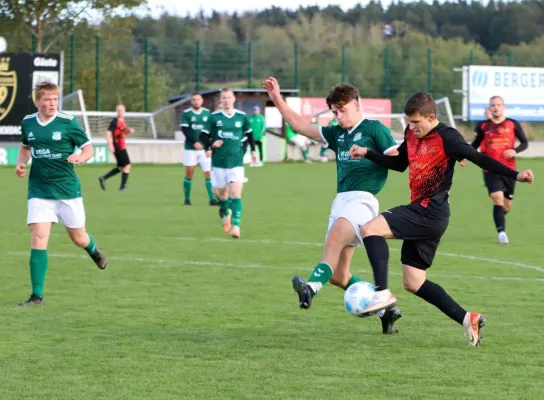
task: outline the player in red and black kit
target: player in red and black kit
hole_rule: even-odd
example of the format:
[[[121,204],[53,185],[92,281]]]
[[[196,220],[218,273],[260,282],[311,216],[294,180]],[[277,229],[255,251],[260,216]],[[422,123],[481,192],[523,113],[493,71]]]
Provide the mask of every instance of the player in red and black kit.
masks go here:
[[[388,273],[389,251],[386,239],[402,239],[401,261],[403,265],[403,281],[405,289],[437,307],[445,314],[463,326],[470,345],[479,346],[484,319],[480,313],[467,312],[439,285],[427,279],[426,270],[431,266],[442,236],[447,229],[450,213],[449,198],[456,161],[466,159],[493,173],[523,182],[532,182],[534,178],[531,170],[520,173],[477,151],[464,139],[458,131],[439,122],[436,118],[436,105],[432,97],[425,93],[416,93],[408,101],[404,110],[409,120],[404,141],[399,147],[397,156],[382,155],[355,145],[350,149],[350,156],[354,158],[364,157],[387,168],[402,172],[409,168],[409,181],[411,192],[411,204],[388,209],[362,227],[363,241],[373,270],[377,291],[365,313],[369,315],[394,306],[397,300],[388,288]]]
[[[102,190],[106,190],[105,181],[121,172],[122,174],[120,191],[127,191],[126,184],[127,183],[131,167],[130,161],[126,147],[126,135],[134,133],[134,129],[127,127],[124,117],[126,111],[124,105],[120,104],[116,108],[117,117],[112,120],[106,132],[106,137],[110,150],[115,156],[117,163],[117,167],[114,168],[105,175],[98,178]]]
[[[519,122],[513,119],[506,118],[504,114],[505,108],[503,99],[497,95],[490,99],[489,109],[491,114],[490,118],[478,124],[475,129],[476,137],[472,144],[475,149],[480,148],[481,152],[511,168],[516,169],[516,154],[528,149],[528,140]],[[508,245],[509,241],[505,231],[505,215],[510,211],[515,189],[516,180],[495,174],[484,170],[484,181],[493,204],[493,217],[498,234],[499,242]],[[516,148],[516,140],[520,142]]]

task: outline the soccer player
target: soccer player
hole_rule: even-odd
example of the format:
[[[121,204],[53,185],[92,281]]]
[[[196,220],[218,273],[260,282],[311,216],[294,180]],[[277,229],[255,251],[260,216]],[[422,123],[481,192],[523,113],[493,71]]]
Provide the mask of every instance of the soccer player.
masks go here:
[[[18,154],[16,169],[16,175],[23,179],[27,174],[26,164],[32,158],[28,187],[28,205],[27,224],[31,232],[30,275],[32,290],[30,299],[18,304],[22,306],[45,304],[43,298],[45,278],[48,266],[47,248],[52,224],[60,222],[64,225],[71,240],[86,251],[100,269],[107,268],[107,258],[97,247],[92,236],[85,228],[85,215],[80,182],[74,170],[74,165],[80,164],[90,159],[93,155],[93,148],[87,136],[75,118],[57,111],[59,100],[59,86],[48,82],[41,82],[35,88],[35,100],[38,112],[24,117],[21,129],[21,147]],[[74,148],[82,149],[80,154],[74,153]]]
[[[427,93],[415,93],[406,104],[404,110],[409,122],[403,143],[398,147],[398,156],[385,156],[365,146],[354,145],[349,152],[352,158],[365,158],[387,168],[402,172],[409,168],[409,183],[411,190],[411,203],[387,210],[364,225],[362,229],[363,240],[374,275],[377,291],[370,305],[364,310],[367,315],[395,305],[398,301],[388,288],[388,272],[389,250],[385,239],[402,239],[401,261],[403,266],[403,281],[405,289],[440,309],[446,315],[463,326],[469,345],[476,346],[480,344],[484,318],[480,313],[466,311],[439,285],[427,279],[427,270],[431,266],[442,236],[447,229],[450,214],[449,195],[452,184],[455,163],[466,158],[480,167],[498,175],[524,182],[533,182],[533,172],[529,170],[520,173],[477,151],[467,143],[458,131],[439,122],[436,117],[436,105],[434,99]]]
[[[181,128],[186,138],[185,142],[184,151],[183,163],[185,167],[186,173],[183,185],[185,199],[184,200],[184,205],[191,205],[191,194],[192,180],[196,165],[199,164],[204,174],[205,180],[205,184],[208,195],[210,206],[216,206],[218,203],[214,195],[211,180],[211,160],[206,151],[206,147],[205,138],[202,134],[202,130],[209,119],[211,114],[208,109],[202,107],[203,103],[203,96],[199,93],[194,93],[191,97],[191,108],[187,109],[182,113],[181,122]]]
[[[207,125],[203,128],[203,132],[210,135],[212,142],[212,155],[211,159],[213,180],[219,204],[219,214],[222,219],[224,232],[229,232],[233,238],[240,238],[240,225],[242,217],[242,193],[245,174],[244,169],[242,147],[242,138],[247,137],[252,153],[252,162],[256,162],[255,144],[253,138],[248,117],[245,113],[234,108],[235,98],[232,89],[226,88],[221,91],[221,100],[222,110],[212,113]]]
[[[309,148],[311,142],[308,138],[303,135],[298,134],[292,127],[289,123],[286,123],[286,140],[296,145],[301,151],[302,156],[305,163],[312,164],[311,160],[308,158]],[[318,125],[313,125],[316,126]]]
[[[326,154],[328,149],[328,144],[322,144],[320,151],[320,158],[322,162],[328,162],[328,158]],[[338,125],[338,122],[335,117],[329,123],[329,125],[327,126],[332,127]]]
[[[298,295],[300,308],[307,309],[312,305],[313,298],[328,282],[345,290],[352,284],[361,280],[350,273],[351,261],[356,248],[362,244],[361,227],[378,214],[379,202],[374,196],[381,190],[387,180],[388,170],[365,159],[356,160],[349,156],[349,149],[355,142],[385,154],[396,154],[397,145],[388,128],[378,121],[365,120],[361,116],[358,89],[353,86],[344,84],[337,85],[331,89],[326,99],[327,104],[334,114],[339,124],[335,126],[323,127],[308,122],[288,106],[281,96],[278,81],[270,76],[263,84],[271,99],[286,122],[302,135],[317,142],[328,144],[330,149],[336,153],[337,177],[337,195],[332,204],[322,258],[310,275],[307,283],[301,277],[295,276],[292,281],[293,288]],[[394,333],[393,324],[400,316],[400,310],[394,309],[381,314],[383,334]]]
[[[475,129],[476,137],[472,144],[475,149],[480,148],[481,152],[498,161],[512,169],[516,169],[516,155],[528,148],[528,140],[519,122],[504,115],[505,108],[503,99],[499,96],[495,96],[490,99],[489,110],[491,114],[490,118],[478,124]],[[505,216],[511,209],[515,189],[516,179],[501,176],[489,171],[483,171],[484,181],[493,205],[493,218],[498,234],[499,243],[508,245],[509,241],[505,228]],[[520,142],[516,148],[516,138]]]
[[[254,106],[252,115],[249,119],[255,143],[256,146],[259,152],[259,161],[251,166],[259,167],[263,167],[263,146],[262,141],[264,136],[266,132],[266,124],[264,116],[261,114],[259,106]],[[243,143],[245,147],[244,154],[247,150],[247,141]]]
[[[99,177],[99,183],[102,190],[106,190],[106,180],[116,175],[120,172],[122,173],[120,191],[127,191],[126,184],[127,183],[131,167],[129,156],[126,147],[126,135],[134,133],[134,128],[128,128],[124,117],[126,110],[124,104],[119,104],[116,108],[117,117],[112,119],[106,132],[106,139],[110,150],[114,155],[117,162],[117,166],[111,170],[105,175]]]

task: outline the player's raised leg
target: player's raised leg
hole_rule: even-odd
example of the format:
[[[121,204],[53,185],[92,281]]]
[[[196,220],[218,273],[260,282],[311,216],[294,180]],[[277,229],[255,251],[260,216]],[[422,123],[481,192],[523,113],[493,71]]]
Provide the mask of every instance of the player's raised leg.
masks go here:
[[[337,267],[342,252],[345,247],[355,239],[355,233],[352,225],[346,218],[338,218],[333,222],[331,227],[328,232],[321,260],[316,266],[308,278],[307,284],[301,276],[295,276],[292,280],[293,288],[298,295],[300,308],[307,309],[311,307],[313,297],[330,281]],[[343,279],[337,275],[337,281]]]
[[[107,265],[107,261],[106,257],[95,244],[93,236],[85,230],[85,212],[82,198],[77,198],[58,202],[57,214],[58,213],[60,222],[63,223],[72,242],[86,251],[93,260],[99,269],[106,269]]]
[[[362,229],[363,242],[373,271],[376,289],[376,293],[371,303],[367,309],[368,314],[395,306],[397,302],[396,296],[392,294],[388,287],[388,275],[389,249],[385,239],[391,239],[395,237],[392,232],[387,222],[383,216],[379,215],[364,225]]]
[[[38,305],[45,304],[43,299],[45,280],[48,267],[48,259],[47,250],[52,224],[52,222],[41,222],[39,223],[31,223],[28,225],[31,233],[31,247],[29,263],[31,286],[32,290],[31,295],[27,301],[19,303],[20,306]],[[29,206],[29,212],[31,212],[30,205]]]

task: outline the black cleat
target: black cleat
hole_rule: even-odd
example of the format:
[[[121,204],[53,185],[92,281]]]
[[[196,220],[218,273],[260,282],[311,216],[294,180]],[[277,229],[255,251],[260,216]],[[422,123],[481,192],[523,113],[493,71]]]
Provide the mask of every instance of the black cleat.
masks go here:
[[[184,203],[184,205],[190,205],[188,206],[192,205],[191,201],[189,200],[185,200]]]
[[[218,202],[216,199],[213,199],[209,201],[209,205],[212,206],[218,206],[219,203]]]
[[[106,190],[106,179],[102,176],[101,176],[98,178],[101,189],[104,191]]]
[[[41,305],[44,305],[45,303],[43,299],[43,297],[40,297],[36,295],[32,294],[28,300],[24,302],[18,303],[19,306]]]
[[[396,321],[402,317],[401,310],[396,307],[384,310],[384,314],[380,318],[382,325],[382,330],[383,334],[393,334],[398,333],[398,329],[393,329],[393,326]]]
[[[292,280],[292,286],[294,290],[299,296],[299,300],[300,308],[307,309],[311,307],[313,297],[315,294],[311,288],[306,283],[301,277],[295,276]]]
[[[102,251],[97,248],[96,251],[91,257],[99,269],[103,270],[107,268],[107,259],[105,255]]]

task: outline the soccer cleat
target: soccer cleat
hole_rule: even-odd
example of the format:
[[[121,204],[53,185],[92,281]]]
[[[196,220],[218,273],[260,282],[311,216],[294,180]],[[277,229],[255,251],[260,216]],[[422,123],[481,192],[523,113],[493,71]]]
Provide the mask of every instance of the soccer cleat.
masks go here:
[[[43,297],[40,297],[36,295],[32,294],[28,300],[23,302],[18,303],[19,306],[41,305],[44,305],[45,303],[43,299]]]
[[[247,183],[248,182],[248,178],[246,177],[244,177],[243,183]]]
[[[234,238],[240,238],[240,227],[235,225],[234,225],[230,231],[231,236]]]
[[[315,294],[311,288],[311,287],[307,285],[305,281],[300,276],[295,276],[292,280],[292,286],[294,290],[299,296],[299,302],[300,308],[305,309],[309,309],[311,306],[313,297]]]
[[[383,334],[393,334],[398,333],[398,329],[393,329],[393,326],[396,321],[402,317],[401,310],[395,306],[394,308],[386,309],[383,314],[379,317],[381,321]]]
[[[184,200],[184,205],[188,205],[188,206],[192,205],[191,201],[189,200]]]
[[[99,180],[99,184],[102,190],[105,191],[106,189],[106,179],[102,176],[101,176],[97,179]]]
[[[122,187],[118,190],[122,192],[126,192],[129,190],[125,187]]]
[[[499,242],[502,244],[509,244],[509,240],[507,235],[505,231],[500,231],[498,235]]]
[[[377,291],[374,295],[368,307],[363,311],[362,316],[365,317],[376,313],[382,310],[392,308],[397,304],[397,300],[396,296],[391,293],[388,289],[381,291]]]
[[[227,214],[223,216],[222,221],[223,228],[223,232],[228,233],[231,229],[232,224],[231,223],[231,214],[229,211]]]
[[[218,206],[219,203],[218,202],[216,199],[213,199],[209,201],[209,205],[212,206]]]
[[[97,248],[96,251],[91,257],[99,269],[103,270],[107,268],[107,259],[105,255],[102,251]]]
[[[463,324],[464,329],[467,340],[469,345],[474,346],[478,346],[481,344],[482,336],[482,330],[485,325],[485,318],[479,313],[467,312],[464,319]]]

